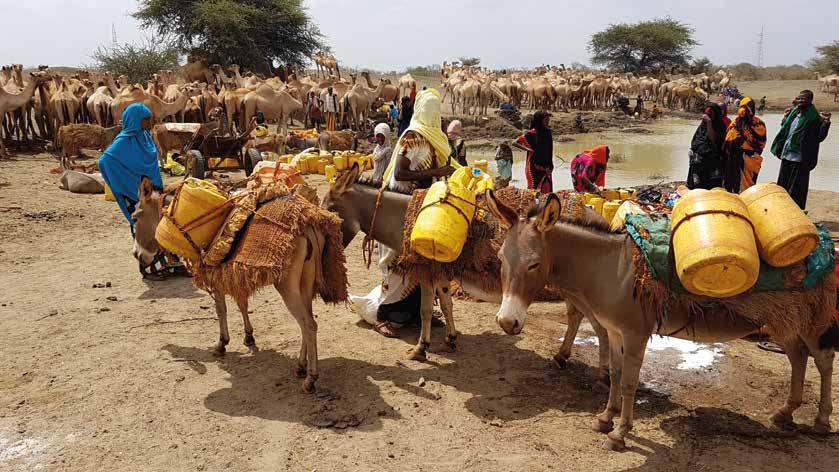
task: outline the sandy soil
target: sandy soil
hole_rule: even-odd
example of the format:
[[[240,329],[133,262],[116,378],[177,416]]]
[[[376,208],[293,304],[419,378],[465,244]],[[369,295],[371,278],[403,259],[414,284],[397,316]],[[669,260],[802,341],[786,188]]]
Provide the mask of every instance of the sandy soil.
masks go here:
[[[304,394],[292,371],[299,344],[299,330],[276,294],[265,290],[251,303],[259,351],[249,352],[242,344],[242,321],[231,311],[231,343],[227,357],[215,359],[209,351],[218,334],[211,301],[186,279],[143,283],[131,254],[130,234],[115,205],[96,195],[73,195],[57,189],[52,157],[38,154],[0,162],[0,287],[0,323],[4,340],[0,347],[0,470],[309,471],[378,470],[594,470],[679,471],[834,470],[839,453],[838,436],[785,435],[766,429],[766,419],[786,394],[789,367],[784,357],[760,351],[746,341],[687,350],[715,360],[694,365],[687,354],[671,348],[649,352],[642,378],[646,386],[638,396],[638,420],[627,453],[609,453],[601,449],[602,436],[588,429],[594,415],[604,407],[605,395],[592,388],[597,355],[590,328],[583,328],[572,363],[561,371],[550,361],[565,327],[564,304],[534,305],[523,336],[504,336],[494,322],[493,305],[463,302],[454,305],[461,350],[449,354],[442,346],[443,329],[435,330],[428,364],[405,361],[407,348],[416,340],[417,329],[404,329],[401,339],[385,339],[361,324],[347,307],[317,304],[321,373],[318,395]],[[363,293],[377,282],[377,274],[363,267],[359,240],[347,250],[352,292]],[[836,221],[839,193],[818,192],[813,213]],[[815,415],[817,377],[811,363],[801,421],[811,422]],[[324,181],[315,180],[322,193]]]
[[[763,96],[767,96],[767,108],[774,110],[784,110],[789,107],[792,101],[800,91],[807,89],[812,90],[815,95],[815,104],[820,111],[839,111],[839,102],[835,102],[832,95],[820,92],[821,84],[816,80],[791,80],[789,81],[770,81],[738,82],[737,85],[742,94],[752,97],[757,101]]]

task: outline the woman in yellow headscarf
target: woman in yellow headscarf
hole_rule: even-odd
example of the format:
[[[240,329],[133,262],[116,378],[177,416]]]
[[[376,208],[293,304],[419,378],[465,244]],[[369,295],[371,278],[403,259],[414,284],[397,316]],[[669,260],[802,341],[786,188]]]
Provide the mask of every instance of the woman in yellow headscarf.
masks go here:
[[[736,119],[730,124],[725,139],[724,148],[727,158],[724,182],[726,190],[733,193],[740,193],[756,183],[763,159],[761,155],[766,144],[766,127],[763,121],[755,115],[755,103],[751,98],[745,97],[741,100]]]
[[[433,179],[450,176],[459,165],[449,159],[452,152],[447,135],[441,129],[441,95],[436,89],[430,88],[418,93],[414,107],[414,111],[410,124],[396,144],[389,166],[385,172],[383,183],[388,190],[410,194],[416,189],[429,187]]]
[[[449,176],[459,164],[449,161],[452,153],[448,138],[441,128],[441,95],[436,89],[427,89],[418,93],[411,122],[397,142],[389,164],[384,174],[383,185],[388,190],[412,195],[414,190],[429,187],[433,179]],[[399,336],[395,329],[404,324],[420,324],[421,288],[417,283],[393,272],[391,265],[398,255],[399,248],[391,248],[379,243],[379,267],[382,272],[383,283],[377,286],[367,296],[350,296],[351,301],[355,304],[358,314],[379,333],[387,337]],[[438,315],[432,324],[440,323]],[[401,221],[392,223],[402,225]]]

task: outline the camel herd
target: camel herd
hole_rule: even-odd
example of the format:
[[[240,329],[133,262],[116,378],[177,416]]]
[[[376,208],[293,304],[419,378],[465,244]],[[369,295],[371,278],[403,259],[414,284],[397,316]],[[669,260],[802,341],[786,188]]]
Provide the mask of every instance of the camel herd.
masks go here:
[[[192,59],[177,71],[163,70],[153,75],[145,84],[131,83],[125,76],[115,77],[110,72],[80,71],[69,78],[52,73],[48,66],[41,66],[37,72],[25,75],[21,63],[2,67],[0,78],[0,117],[4,117],[1,143],[12,138],[24,143],[36,138],[52,141],[61,126],[78,123],[91,123],[106,127],[116,125],[124,109],[132,103],[142,102],[151,109],[156,122],[170,121],[204,123],[216,108],[220,110],[226,130],[244,130],[259,110],[269,122],[278,122],[284,134],[291,119],[303,120],[304,104],[312,91],[323,100],[330,86],[338,98],[340,121],[355,129],[366,128],[371,111],[385,103],[398,103],[400,97],[417,84],[408,73],[395,84],[383,77],[375,85],[368,72],[349,74],[349,80],[331,76],[323,78],[298,73],[290,69],[281,77],[264,78],[252,73],[242,73],[236,64],[225,68]],[[324,71],[338,73],[337,63],[326,61]],[[325,57],[318,56],[316,63],[320,69]],[[7,155],[4,145],[0,150],[0,156]]]
[[[486,114],[487,107],[505,101],[521,107],[536,109],[566,110],[573,107],[583,109],[607,108],[617,96],[635,97],[640,96],[646,100],[653,100],[671,108],[692,109],[701,104],[713,93],[719,93],[731,85],[732,76],[723,69],[712,75],[703,74],[689,75],[665,74],[657,78],[645,76],[637,77],[633,73],[619,74],[609,74],[552,67],[542,67],[527,71],[508,71],[494,72],[471,67],[463,67],[443,62],[442,70],[444,94],[450,98],[453,110],[466,114]]]

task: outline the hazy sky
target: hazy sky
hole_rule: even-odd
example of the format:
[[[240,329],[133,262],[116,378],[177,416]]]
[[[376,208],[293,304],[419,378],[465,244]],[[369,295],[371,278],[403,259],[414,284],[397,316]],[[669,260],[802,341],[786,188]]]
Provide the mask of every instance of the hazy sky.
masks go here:
[[[409,65],[436,64],[462,56],[478,56],[490,67],[587,62],[586,44],[592,34],[615,22],[627,22],[667,15],[693,25],[700,44],[693,55],[708,55],[715,63],[724,64],[755,61],[758,35],[761,25],[765,26],[765,65],[803,63],[814,55],[814,46],[839,39],[839,2],[835,0],[695,0],[691,2],[672,0],[387,0],[306,0],[311,15],[318,24],[339,61],[348,65],[386,70],[403,68]],[[136,7],[136,0],[0,0],[0,28],[5,39],[0,52],[0,63],[21,62],[28,66],[40,64],[75,66],[88,62],[91,51],[101,44],[110,43],[112,23],[120,41],[136,41],[143,35],[128,13]]]

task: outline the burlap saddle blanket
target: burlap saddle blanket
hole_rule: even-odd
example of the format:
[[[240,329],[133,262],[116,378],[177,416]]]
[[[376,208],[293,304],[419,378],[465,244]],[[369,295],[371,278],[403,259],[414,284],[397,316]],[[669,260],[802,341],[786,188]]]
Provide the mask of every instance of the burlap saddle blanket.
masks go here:
[[[214,289],[237,298],[246,298],[262,287],[274,284],[288,275],[289,265],[297,238],[301,236],[308,238],[308,251],[318,250],[313,237],[312,229],[319,231],[324,237],[321,255],[321,266],[316,279],[316,293],[327,303],[345,302],[348,298],[346,269],[340,218],[333,214],[316,206],[296,191],[301,189],[289,189],[278,181],[241,194],[212,243],[204,253],[201,261],[190,265],[196,286],[205,290]]]
[[[752,320],[756,327],[766,326],[773,337],[783,340],[798,333],[818,333],[830,326],[835,318],[836,296],[834,245],[826,228],[817,224],[820,237],[819,245],[804,261],[786,268],[774,268],[762,262],[758,281],[752,289],[744,294],[724,299],[719,299],[690,294],[682,285],[675,271],[675,261],[672,253],[670,235],[670,214],[626,216],[626,229],[635,244],[635,253],[633,257],[635,277],[635,296],[645,309],[655,313],[660,326],[673,310],[685,310],[691,323],[683,329],[689,330],[694,323],[701,323],[705,316],[739,316]]]

